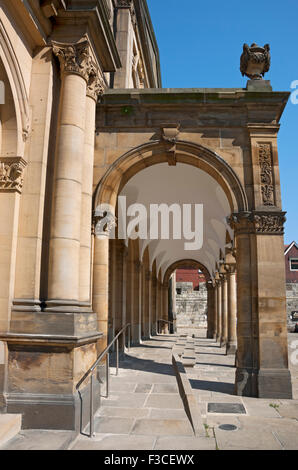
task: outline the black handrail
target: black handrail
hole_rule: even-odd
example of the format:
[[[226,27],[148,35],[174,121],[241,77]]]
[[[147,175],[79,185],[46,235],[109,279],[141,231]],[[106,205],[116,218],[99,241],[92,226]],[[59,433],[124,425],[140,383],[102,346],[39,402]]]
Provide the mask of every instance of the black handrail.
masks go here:
[[[76,389],[79,394],[81,402],[81,420],[80,431],[82,434],[82,398],[81,393],[79,389],[82,384],[88,377],[91,373],[90,382],[90,432],[89,437],[93,437],[94,433],[94,424],[93,401],[93,374],[96,368],[101,361],[107,356],[106,367],[106,398],[108,398],[109,394],[109,351],[112,346],[116,343],[116,376],[119,372],[119,338],[128,328],[128,350],[130,350],[131,324],[127,324],[115,337],[98,357],[91,367],[88,370],[76,385]]]

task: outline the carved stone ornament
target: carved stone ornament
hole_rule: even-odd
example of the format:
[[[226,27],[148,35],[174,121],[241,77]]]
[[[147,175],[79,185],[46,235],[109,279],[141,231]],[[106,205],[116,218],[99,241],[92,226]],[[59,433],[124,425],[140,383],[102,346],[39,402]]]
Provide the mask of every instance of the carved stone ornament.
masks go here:
[[[131,8],[133,5],[133,0],[116,0],[116,7],[119,8]]]
[[[286,212],[259,212],[248,212],[236,213],[227,218],[228,223],[235,232],[239,234],[243,233],[247,234],[252,233],[256,234],[273,235],[284,235],[284,224],[286,220]]]
[[[19,157],[5,157],[0,160],[0,191],[18,191],[20,194],[23,186],[23,171],[27,164],[23,158]]]
[[[261,183],[262,201],[264,205],[269,206],[274,206],[274,189],[273,182],[272,159],[272,150],[270,144],[262,143],[264,144],[259,144],[259,161],[261,173]]]
[[[87,96],[91,97],[92,98],[96,101],[97,101],[98,97],[102,95],[105,89],[105,83],[103,78],[100,74],[99,68],[98,67],[95,63],[91,63],[89,73],[89,77],[87,85]]]
[[[73,44],[64,44],[56,42],[52,42],[54,54],[58,57],[60,63],[61,69],[62,74],[66,73],[77,74],[84,78],[88,84],[90,70],[92,70],[92,60],[90,52],[90,46],[88,41],[84,41],[79,43]]]
[[[99,213],[95,212],[93,216],[92,228],[92,232],[95,236],[97,238],[104,238],[109,237],[116,226],[117,224],[115,215],[110,212]]]
[[[249,78],[253,80],[262,80],[265,73],[269,71],[270,67],[271,60],[270,51],[270,47],[267,43],[263,48],[258,46],[257,44],[253,43],[250,47],[246,44],[243,45],[243,52],[241,56],[240,63],[240,70],[243,76],[245,75]]]

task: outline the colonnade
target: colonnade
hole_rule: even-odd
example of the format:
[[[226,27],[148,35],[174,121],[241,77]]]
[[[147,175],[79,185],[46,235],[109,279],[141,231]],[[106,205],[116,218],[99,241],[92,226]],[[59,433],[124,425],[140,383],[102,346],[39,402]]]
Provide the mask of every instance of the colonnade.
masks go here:
[[[208,297],[208,320],[207,337],[216,339],[219,342],[221,347],[226,347],[227,354],[235,354],[237,347],[237,297],[236,274],[236,268],[235,264],[225,264],[217,274],[215,280],[207,282]]]
[[[168,283],[162,283],[161,274],[156,272],[156,262],[150,267],[148,248],[145,251],[141,262],[139,258],[138,241],[130,240],[128,246],[121,240],[109,240],[109,244],[104,240],[96,239],[95,245],[105,250],[105,257],[107,261],[104,268],[108,274],[104,276],[107,284],[105,292],[109,293],[106,328],[107,340],[112,338],[127,324],[131,324],[131,344],[138,344],[156,334],[159,328],[158,323],[161,319],[168,320]],[[103,309],[106,302],[103,295],[98,299],[97,311]],[[160,324],[162,332],[168,332],[167,322]],[[94,283],[95,292],[97,282],[95,278]]]

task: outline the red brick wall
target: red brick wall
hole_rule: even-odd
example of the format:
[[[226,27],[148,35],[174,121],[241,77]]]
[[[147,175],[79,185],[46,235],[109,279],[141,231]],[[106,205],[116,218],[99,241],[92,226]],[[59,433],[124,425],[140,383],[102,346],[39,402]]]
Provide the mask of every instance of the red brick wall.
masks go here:
[[[291,271],[290,268],[290,258],[297,258],[298,260],[298,248],[294,245],[291,249],[285,256],[285,262],[286,278],[286,282],[289,283],[293,283],[298,282],[298,271]]]
[[[176,270],[176,282],[192,282],[194,287],[192,288],[197,289],[200,283],[205,282],[205,276],[201,273],[199,273],[197,269],[183,268],[181,268]]]

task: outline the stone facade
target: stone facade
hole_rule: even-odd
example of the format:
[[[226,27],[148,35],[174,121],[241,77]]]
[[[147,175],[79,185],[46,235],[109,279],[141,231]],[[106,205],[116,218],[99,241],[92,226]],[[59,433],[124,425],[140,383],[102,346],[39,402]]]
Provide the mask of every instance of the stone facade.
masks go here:
[[[176,322],[178,333],[180,328],[207,328],[207,290],[205,282],[200,284],[199,290],[193,290],[193,284],[185,282],[176,282],[176,288],[177,292],[176,299]]]
[[[100,381],[90,379],[90,369],[111,338],[126,328],[121,340],[123,350],[129,339],[136,344],[156,333],[158,327],[167,332],[172,273],[178,268],[196,265],[207,279],[208,315],[208,334],[234,350],[237,341],[237,368],[235,384],[237,394],[270,398],[292,398],[291,379],[288,367],[283,228],[285,217],[281,202],[277,141],[280,119],[289,97],[289,92],[273,91],[268,81],[251,79],[245,87],[222,89],[162,89],[158,49],[146,0],[101,0],[69,1],[3,0],[0,6],[0,79],[5,90],[5,103],[0,106],[1,135],[0,162],[0,291],[0,404],[2,411],[23,413],[23,427],[79,430],[88,418],[91,383],[94,387],[94,410],[98,405]],[[152,204],[204,204],[204,241],[196,230],[191,237],[154,237],[146,239],[136,236],[139,226],[147,221],[146,215],[133,227],[129,223],[123,237],[119,215],[120,198],[125,196],[129,204],[142,203],[145,208]],[[133,217],[128,209],[126,219]]]

